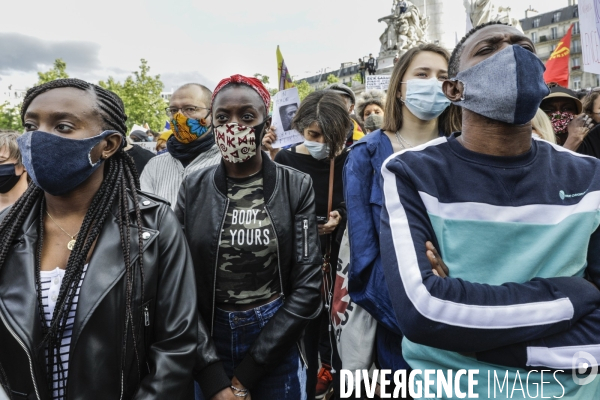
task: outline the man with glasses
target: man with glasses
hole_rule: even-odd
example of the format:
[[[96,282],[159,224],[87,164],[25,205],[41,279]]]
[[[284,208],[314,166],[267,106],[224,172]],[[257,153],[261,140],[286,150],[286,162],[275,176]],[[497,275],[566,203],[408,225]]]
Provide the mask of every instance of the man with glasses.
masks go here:
[[[210,108],[212,92],[204,86],[196,83],[188,83],[177,89],[173,94],[165,111],[170,120],[171,129],[173,133],[166,143],[168,152],[155,157],[147,164],[141,176],[140,181],[142,190],[162,197],[169,201],[173,209],[175,206],[180,185],[184,178],[192,172],[219,163],[221,158],[220,153],[215,143],[210,122]]]

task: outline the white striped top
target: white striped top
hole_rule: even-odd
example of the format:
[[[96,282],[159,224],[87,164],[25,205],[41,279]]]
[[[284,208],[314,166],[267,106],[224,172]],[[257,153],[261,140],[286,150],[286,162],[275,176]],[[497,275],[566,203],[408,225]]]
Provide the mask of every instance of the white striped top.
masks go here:
[[[180,186],[186,176],[197,170],[220,163],[221,155],[218,148],[215,144],[212,148],[201,154],[192,161],[188,166],[184,168],[181,162],[168,153],[162,154],[152,158],[146,165],[141,175],[140,180],[141,190],[161,197],[169,201],[172,209],[175,209],[178,194]]]
[[[65,390],[68,376],[69,356],[72,332],[79,295],[80,290],[88,265],[86,264],[80,281],[74,299],[68,318],[60,349],[60,353],[64,375],[61,376],[58,370],[58,366],[55,362],[52,380],[53,388],[53,400],[65,399]],[[45,320],[48,327],[50,325],[56,302],[66,270],[56,267],[56,269],[49,271],[40,271],[40,277],[42,293],[42,303],[44,308]],[[46,351],[46,362],[48,362],[47,355]]]

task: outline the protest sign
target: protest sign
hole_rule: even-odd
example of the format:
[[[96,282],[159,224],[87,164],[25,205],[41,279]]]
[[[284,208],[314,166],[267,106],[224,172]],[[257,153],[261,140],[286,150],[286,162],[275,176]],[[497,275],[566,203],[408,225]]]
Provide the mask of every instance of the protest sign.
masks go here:
[[[272,144],[273,148],[279,148],[290,145],[293,145],[304,141],[303,135],[291,128],[291,122],[300,105],[300,101],[297,88],[292,88],[286,90],[280,91],[273,97],[273,126],[278,139]]]
[[[134,142],[133,144],[141,147],[154,153],[155,154],[157,153],[156,148],[156,142]]]
[[[366,85],[365,90],[381,90],[383,91],[388,89],[390,79],[390,75],[371,75],[366,77]]]
[[[593,0],[580,0],[578,4],[579,10],[579,17],[581,44],[581,49],[583,56],[583,71],[590,73],[600,74],[600,2]]]

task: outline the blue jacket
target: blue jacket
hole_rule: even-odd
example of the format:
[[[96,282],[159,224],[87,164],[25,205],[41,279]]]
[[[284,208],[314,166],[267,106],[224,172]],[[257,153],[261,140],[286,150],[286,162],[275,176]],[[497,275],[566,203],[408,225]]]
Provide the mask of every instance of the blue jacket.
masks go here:
[[[383,197],[380,175],[382,164],[393,152],[392,144],[382,130],[378,130],[366,136],[352,146],[344,168],[344,195],[348,212],[348,230],[350,243],[351,257],[349,272],[349,292],[351,299],[372,315],[379,323],[377,338],[378,355],[381,366],[393,369],[402,369],[408,367],[402,358],[401,347],[402,334],[397,323],[382,267],[379,243],[380,219]]]

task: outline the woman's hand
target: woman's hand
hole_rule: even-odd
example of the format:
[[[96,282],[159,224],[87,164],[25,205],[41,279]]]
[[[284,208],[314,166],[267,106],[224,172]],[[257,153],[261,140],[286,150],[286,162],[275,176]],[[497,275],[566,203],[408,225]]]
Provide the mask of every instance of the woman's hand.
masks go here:
[[[337,227],[341,221],[341,216],[338,211],[332,211],[329,216],[329,221],[325,224],[320,224],[318,225],[319,235],[323,235],[332,233]]]
[[[570,121],[567,127],[568,135],[563,146],[564,147],[570,150],[575,151],[578,149],[582,142],[589,132],[594,125],[593,121],[590,117],[585,114],[580,114]]]
[[[263,146],[269,151],[273,150],[272,144],[277,140],[277,136],[276,134],[273,126],[270,126],[263,138],[262,143]]]
[[[210,399],[213,400],[239,400],[240,398],[234,395],[234,393],[232,389],[228,387],[222,390],[216,394]]]
[[[433,273],[438,276],[442,278],[446,278],[449,274],[449,270],[443,261],[438,252],[434,246],[431,241],[426,241],[426,255],[432,267]]]
[[[234,376],[231,381],[233,398],[237,400],[243,399],[248,400],[252,399],[251,398],[250,392],[246,389],[240,381]],[[242,390],[238,390],[232,388],[234,387]],[[241,396],[243,394],[246,396]]]
[[[264,136],[262,142],[262,146],[267,150],[268,150],[272,160],[275,156],[280,150],[279,148],[274,148],[272,147],[273,143],[277,140],[277,135],[276,135],[274,127],[271,125]]]

